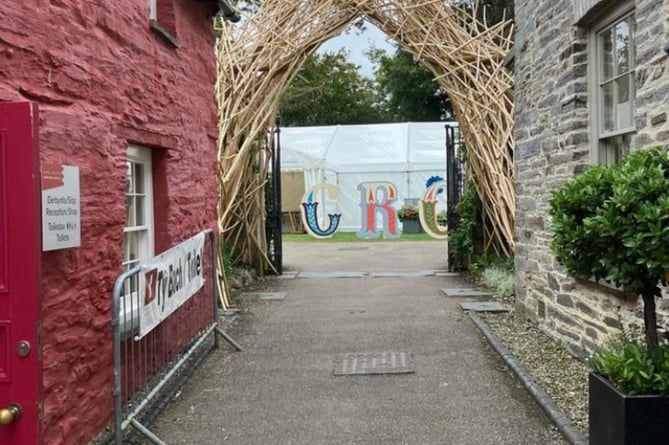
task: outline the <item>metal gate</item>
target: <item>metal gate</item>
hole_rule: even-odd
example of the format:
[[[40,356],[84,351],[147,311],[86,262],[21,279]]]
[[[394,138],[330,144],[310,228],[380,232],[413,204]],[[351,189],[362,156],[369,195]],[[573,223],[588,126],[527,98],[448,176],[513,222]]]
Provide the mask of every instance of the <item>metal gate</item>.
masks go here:
[[[265,226],[268,253],[268,257],[277,274],[282,274],[282,219],[281,196],[281,169],[280,146],[280,118],[277,116],[275,129],[271,133],[268,142],[268,150],[271,156],[270,175],[265,190],[266,221]]]
[[[463,156],[461,142],[460,128],[446,123],[445,128],[446,154],[447,192],[447,222],[450,233],[458,227],[458,217],[455,209],[460,201],[464,188]],[[449,250],[448,257],[448,266],[450,271],[455,271],[464,269],[465,265],[460,263]]]
[[[174,294],[158,290],[158,276],[152,273],[157,272],[156,259],[161,260],[160,256],[141,263],[118,277],[114,287],[112,300],[113,366],[113,445],[138,442],[131,436],[135,431],[156,445],[166,445],[146,425],[155,413],[154,409],[161,409],[170,399],[182,378],[213,348],[219,347],[219,335],[239,352],[243,349],[219,326],[216,261],[218,249],[215,236],[210,228],[193,237],[202,236],[204,240],[202,257],[196,264],[195,259],[179,272],[182,276],[195,273],[195,267],[202,269],[202,276],[210,283],[198,290],[170,315],[167,311],[151,331],[140,337],[143,308],[156,299],[162,298],[164,308],[167,298],[176,298]],[[131,438],[124,440],[127,431]]]

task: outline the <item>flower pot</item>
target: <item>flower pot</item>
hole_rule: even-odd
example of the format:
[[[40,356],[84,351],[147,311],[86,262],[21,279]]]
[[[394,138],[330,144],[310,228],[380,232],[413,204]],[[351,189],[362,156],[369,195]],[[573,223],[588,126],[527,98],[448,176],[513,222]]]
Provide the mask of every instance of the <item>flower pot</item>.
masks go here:
[[[621,393],[602,377],[590,372],[589,379],[589,445],[664,445],[668,443],[669,433],[669,396],[648,395],[644,396],[628,396]]]
[[[402,223],[402,233],[422,233],[423,231],[422,226],[419,220],[403,220]]]

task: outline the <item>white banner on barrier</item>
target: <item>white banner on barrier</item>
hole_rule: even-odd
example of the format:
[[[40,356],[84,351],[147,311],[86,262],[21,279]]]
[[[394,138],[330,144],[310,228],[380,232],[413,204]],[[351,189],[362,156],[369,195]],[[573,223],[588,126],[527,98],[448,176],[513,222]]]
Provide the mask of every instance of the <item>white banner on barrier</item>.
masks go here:
[[[155,257],[142,263],[142,270],[139,275],[139,299],[140,303],[139,314],[139,334],[136,339],[143,337],[183,304],[204,285],[203,256],[205,234],[202,232]]]

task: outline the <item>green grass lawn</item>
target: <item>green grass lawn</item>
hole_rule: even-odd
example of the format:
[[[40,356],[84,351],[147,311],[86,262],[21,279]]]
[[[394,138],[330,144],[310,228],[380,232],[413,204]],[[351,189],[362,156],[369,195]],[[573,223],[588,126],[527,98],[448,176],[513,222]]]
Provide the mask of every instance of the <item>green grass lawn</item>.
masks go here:
[[[403,234],[397,239],[389,239],[381,237],[374,239],[366,239],[358,238],[357,232],[336,232],[331,238],[323,239],[318,239],[307,234],[283,234],[282,239],[285,242],[382,242],[380,241],[389,242],[416,241],[441,241],[435,239],[424,233],[419,233]]]

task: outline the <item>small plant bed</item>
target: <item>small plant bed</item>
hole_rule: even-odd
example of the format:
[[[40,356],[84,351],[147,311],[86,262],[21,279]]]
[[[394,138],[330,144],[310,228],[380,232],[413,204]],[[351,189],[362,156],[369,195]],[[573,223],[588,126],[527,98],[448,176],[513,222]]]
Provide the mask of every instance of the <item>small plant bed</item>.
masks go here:
[[[488,325],[502,343],[514,356],[521,365],[546,392],[582,433],[587,434],[588,428],[588,366],[568,352],[564,345],[544,333],[533,323],[517,314],[514,310],[515,298],[513,294],[513,285],[514,275],[512,259],[493,257],[476,259],[470,266],[470,277],[494,293],[493,299],[511,308],[509,313],[478,313],[479,317]]]
[[[485,321],[506,348],[510,351],[526,370],[554,401],[558,406],[585,435],[588,430],[588,366],[569,353],[560,342],[547,336],[532,323],[513,312],[493,314],[479,314],[479,317]]]

